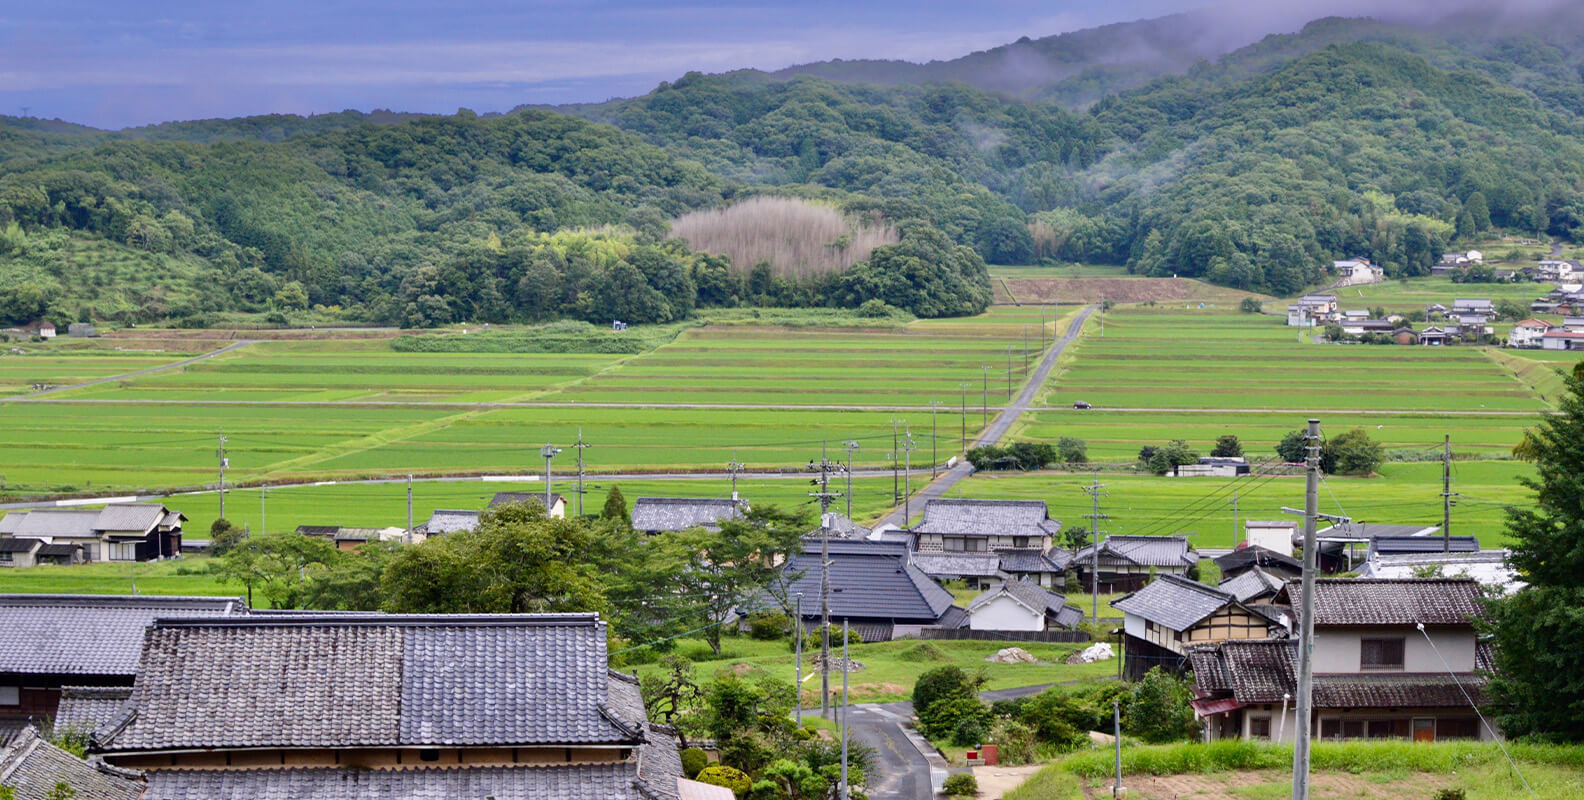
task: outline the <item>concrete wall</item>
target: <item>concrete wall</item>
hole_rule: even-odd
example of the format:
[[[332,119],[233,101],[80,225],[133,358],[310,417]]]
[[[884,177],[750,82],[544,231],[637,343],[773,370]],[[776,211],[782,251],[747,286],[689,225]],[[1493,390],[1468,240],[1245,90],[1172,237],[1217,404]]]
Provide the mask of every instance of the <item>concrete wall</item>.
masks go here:
[[[1378,626],[1374,627],[1322,627],[1315,630],[1314,672],[1318,674],[1361,673],[1360,642],[1362,638],[1403,638],[1405,643],[1403,673],[1445,673],[1448,667],[1454,672],[1472,672],[1475,667],[1475,637],[1472,628],[1427,628],[1426,632],[1435,645],[1435,650],[1422,634],[1411,626]]]
[[[975,610],[970,617],[970,630],[1003,631],[1039,631],[1044,629],[1044,616],[1032,613],[1025,607],[1006,595],[1002,594]]]

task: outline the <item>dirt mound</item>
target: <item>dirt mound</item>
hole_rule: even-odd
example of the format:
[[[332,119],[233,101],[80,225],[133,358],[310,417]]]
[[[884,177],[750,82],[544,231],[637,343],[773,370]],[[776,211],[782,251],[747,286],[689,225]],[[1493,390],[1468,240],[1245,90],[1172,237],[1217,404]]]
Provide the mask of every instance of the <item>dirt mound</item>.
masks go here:
[[[1263,297],[1249,292],[1216,286],[1193,279],[1126,277],[1122,278],[1008,278],[994,282],[999,302],[1013,301],[1022,303],[1077,302],[1099,302],[1102,298],[1120,303],[1191,301],[1198,302],[1235,303],[1246,297]],[[1010,291],[1010,298],[1000,297]]]
[[[899,659],[910,662],[931,662],[948,660],[948,655],[934,644],[926,642],[911,646],[896,653]]]

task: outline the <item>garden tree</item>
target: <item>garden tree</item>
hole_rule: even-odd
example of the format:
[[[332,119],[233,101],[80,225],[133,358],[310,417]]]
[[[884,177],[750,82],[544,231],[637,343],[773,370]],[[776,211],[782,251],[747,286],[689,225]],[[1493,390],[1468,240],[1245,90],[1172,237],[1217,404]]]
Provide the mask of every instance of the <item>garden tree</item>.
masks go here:
[[[308,581],[303,593],[303,607],[312,609],[358,611],[380,611],[382,577],[385,569],[402,551],[404,546],[396,542],[368,541],[359,547],[355,554],[338,559],[312,575]]]
[[[801,550],[803,535],[815,524],[808,512],[786,512],[774,506],[756,506],[743,519],[722,521],[717,532],[700,528],[652,540],[645,559],[664,565],[661,569],[669,573],[669,594],[677,599],[676,618],[702,630],[701,634],[716,655],[721,652],[721,637],[725,623],[741,609],[752,607],[766,593],[785,608],[788,600],[785,593],[786,578],[780,567],[790,555]]]
[[[1507,508],[1507,533],[1513,541],[1510,563],[1521,575],[1524,585],[1511,595],[1490,601],[1488,626],[1493,635],[1495,670],[1490,683],[1489,710],[1509,737],[1532,736],[1557,741],[1584,742],[1584,649],[1577,644],[1584,639],[1584,526],[1584,367],[1575,366],[1556,412],[1547,416],[1528,436],[1535,463],[1535,477],[1519,481],[1536,495],[1534,508]]]
[[[1199,456],[1184,440],[1173,440],[1159,446],[1146,446],[1139,451],[1139,464],[1157,475],[1165,475],[1177,466],[1197,463]]]
[[[1371,440],[1362,428],[1354,428],[1328,440],[1323,444],[1322,469],[1337,474],[1360,475],[1370,475],[1385,460],[1384,446],[1378,442]],[[1326,467],[1327,459],[1331,462],[1330,467]]]
[[[1233,434],[1223,434],[1218,437],[1210,455],[1216,457],[1228,458],[1241,457],[1243,453],[1243,447],[1238,437]]]
[[[982,674],[971,675],[958,666],[947,666],[926,671],[918,677],[912,695],[915,712],[919,718],[921,731],[929,738],[945,738],[954,734],[959,726],[987,728],[991,720],[989,707],[978,698],[977,693],[986,680]]]
[[[1195,739],[1199,733],[1199,724],[1191,704],[1192,693],[1187,680],[1154,666],[1133,688],[1130,696],[1124,700],[1124,732],[1150,743],[1166,743]]]
[[[224,555],[245,539],[246,533],[243,529],[238,528],[224,518],[217,518],[212,524],[209,532],[211,541],[210,555],[215,556],[220,556]]]
[[[345,556],[332,543],[324,539],[293,533],[282,533],[266,536],[250,537],[237,544],[228,552],[211,563],[211,569],[222,581],[240,583],[246,587],[249,603],[253,604],[253,590],[258,587],[273,608],[293,609],[306,607],[308,583],[319,570],[336,563]]]
[[[694,707],[703,695],[703,690],[696,681],[694,666],[691,661],[680,656],[668,656],[662,660],[665,674],[645,673],[640,676],[642,695],[649,718],[677,728],[682,748],[688,747],[685,731],[678,724],[678,718]]]
[[[1056,447],[1061,462],[1071,464],[1088,463],[1087,452],[1087,446],[1084,440],[1073,437],[1059,437]]]
[[[1261,313],[1262,309],[1262,304],[1257,298],[1251,297],[1245,297],[1240,303],[1240,310],[1244,313]]]
[[[618,485],[612,485],[603,504],[600,516],[602,520],[616,524],[621,527],[631,529],[631,520],[626,501]]]
[[[546,518],[537,504],[509,504],[484,513],[476,530],[427,539],[423,544],[403,548],[381,573],[382,609],[394,613],[480,613],[603,612],[609,608],[605,585],[606,576],[616,571],[617,555],[612,551],[607,529],[587,521]]]

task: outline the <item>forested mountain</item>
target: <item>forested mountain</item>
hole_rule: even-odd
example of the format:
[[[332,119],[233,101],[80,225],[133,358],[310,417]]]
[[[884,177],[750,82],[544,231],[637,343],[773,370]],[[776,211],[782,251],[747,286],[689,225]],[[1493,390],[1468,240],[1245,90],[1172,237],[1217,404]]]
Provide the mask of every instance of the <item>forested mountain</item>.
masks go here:
[[[973,313],[989,298],[983,262],[1082,261],[1125,264],[1138,273],[1197,276],[1238,287],[1288,294],[1313,284],[1329,258],[1364,255],[1398,275],[1421,274],[1448,244],[1498,228],[1584,239],[1584,27],[1483,18],[1421,27],[1329,18],[1207,61],[1197,58],[1210,43],[1180,19],[1128,30],[1135,39],[1152,30],[1161,48],[1150,56],[1104,58],[1121,33],[1100,29],[923,66],[846,62],[767,73],[690,74],[635,99],[493,117],[356,113],[189,122],[110,132],[39,120],[0,119],[0,323],[43,315],[203,321],[220,312],[292,314],[314,304],[333,317],[405,324],[550,319],[666,321],[702,303],[856,304],[879,299],[925,314]],[[879,219],[902,233],[849,271],[799,283],[666,240],[666,219],[760,193],[798,196],[836,207],[856,222]],[[1076,109],[1070,81],[1102,73],[1135,86]],[[1024,49],[1067,65],[1036,81],[1001,71]]]

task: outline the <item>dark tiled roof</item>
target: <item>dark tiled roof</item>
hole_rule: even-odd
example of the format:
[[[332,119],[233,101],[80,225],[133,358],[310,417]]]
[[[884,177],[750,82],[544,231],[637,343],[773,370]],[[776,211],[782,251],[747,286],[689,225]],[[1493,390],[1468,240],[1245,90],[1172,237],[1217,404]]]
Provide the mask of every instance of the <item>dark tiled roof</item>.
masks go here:
[[[1049,518],[1045,502],[1034,500],[998,500],[941,498],[926,501],[921,522],[914,530],[923,533],[946,534],[986,534],[1022,536],[1052,536],[1061,529],[1061,522]]]
[[[907,546],[899,544],[861,541],[831,540],[830,545],[830,605],[832,618],[856,618],[927,624],[935,622],[953,603],[952,595],[922,571],[910,564]],[[821,579],[819,542],[804,541],[804,552],[791,558],[784,568],[789,573],[802,573],[787,589],[788,597],[801,591],[806,599],[815,598],[812,608],[817,608]],[[812,606],[805,602],[805,612]]]
[[[321,747],[623,743],[637,741],[643,712],[624,696],[612,707],[604,625],[594,614],[469,616],[285,616],[161,622],[150,630],[129,707],[136,712],[96,733],[103,750],[118,752],[182,748]]]
[[[683,775],[679,746],[675,729],[658,724],[648,723],[646,727],[646,743],[639,748],[638,778],[649,791],[663,800],[674,800],[679,796],[678,781]]]
[[[167,510],[164,506],[157,504],[149,504],[132,503],[106,505],[99,513],[94,528],[103,531],[147,531],[160,523],[165,517]]]
[[[1482,594],[1477,581],[1465,578],[1361,579],[1317,579],[1315,583],[1315,622],[1317,626],[1338,625],[1466,625],[1483,616]],[[1289,603],[1299,592],[1299,582],[1291,580],[1275,600],[1280,603]]]
[[[54,727],[57,732],[71,730],[87,734],[115,718],[124,703],[131,694],[131,687],[62,687],[59,705],[54,720]]]
[[[1189,545],[1185,536],[1155,536],[1115,535],[1101,541],[1100,562],[1101,567],[1123,563],[1141,566],[1168,567],[1193,566],[1198,560],[1198,554]],[[1093,545],[1088,545],[1075,553],[1073,560],[1077,566],[1084,567],[1091,563],[1093,556]]]
[[[89,763],[43,740],[35,730],[29,728],[13,739],[4,750],[0,750],[0,786],[10,786],[15,792],[16,800],[46,800],[52,796],[57,783],[65,783],[72,788],[74,800],[136,800],[143,792],[143,783],[128,778],[131,773]]]
[[[681,531],[699,527],[711,527],[726,519],[739,519],[744,516],[741,502],[728,499],[698,498],[656,498],[644,497],[636,499],[631,517],[633,529],[639,531]]]
[[[391,770],[362,770],[347,768],[281,768],[234,770],[161,770],[149,773],[149,790],[143,800],[378,800],[560,800],[652,800],[639,785],[637,764],[631,760],[625,762],[458,768],[441,767]]]
[[[47,544],[40,548],[35,555],[40,558],[61,557],[72,556],[82,549],[82,545],[78,544],[58,543],[60,544]]]
[[[493,509],[499,506],[511,503],[535,503],[541,506],[545,505],[545,496],[543,492],[500,492],[495,494],[488,504],[487,509]],[[551,506],[559,503],[565,504],[565,499],[560,493],[551,493]]]
[[[1278,569],[1296,575],[1302,574],[1302,563],[1294,557],[1256,545],[1236,549],[1213,560],[1224,575],[1229,575],[1240,570],[1255,566]]]
[[[1046,551],[1045,556],[1048,561],[1050,561],[1057,571],[1064,571],[1069,568],[1074,558],[1074,552],[1060,547],[1053,546]]]
[[[1478,552],[1481,546],[1475,536],[1374,536],[1370,542],[1370,551],[1384,555],[1412,553],[1442,553],[1444,546],[1450,546],[1450,551],[1454,553]]]
[[[1485,679],[1471,675],[1454,676],[1438,673],[1423,674],[1316,675],[1314,683],[1314,704],[1316,708],[1400,708],[1467,707],[1471,697],[1476,705],[1481,702]]]
[[[340,530],[340,526],[336,525],[299,525],[295,532],[300,535],[329,537],[333,536]]]
[[[41,540],[35,539],[0,538],[0,552],[17,553],[29,553],[42,544]]]
[[[983,553],[911,552],[910,557],[912,564],[930,576],[938,578],[977,577],[995,577],[999,574],[1001,559],[996,553]]]
[[[1232,595],[1197,582],[1171,575],[1162,575],[1143,588],[1111,602],[1112,606],[1122,611],[1177,631],[1185,631],[1228,605],[1237,602]]]
[[[1231,692],[1232,688],[1231,676],[1215,644],[1203,644],[1184,647],[1184,653],[1187,657],[1193,674],[1194,687],[1196,694],[1202,697],[1225,692]]]
[[[1043,573],[1062,572],[1062,568],[1047,558],[1044,552],[1037,550],[1002,549],[995,551],[1000,557],[1000,570],[1010,573]]]
[[[1280,703],[1284,695],[1294,695],[1296,683],[1295,673],[1296,644],[1294,640],[1223,641],[1214,647],[1220,658],[1224,673],[1214,679],[1228,683],[1234,697],[1241,703]]]
[[[1262,596],[1273,595],[1285,585],[1286,579],[1271,574],[1256,566],[1238,575],[1219,584],[1217,588],[1233,596],[1240,602],[1246,603]]]
[[[144,629],[157,618],[211,616],[247,612],[242,598],[204,597],[81,595],[0,595],[0,672],[119,676],[130,678],[135,674],[144,638]]]

